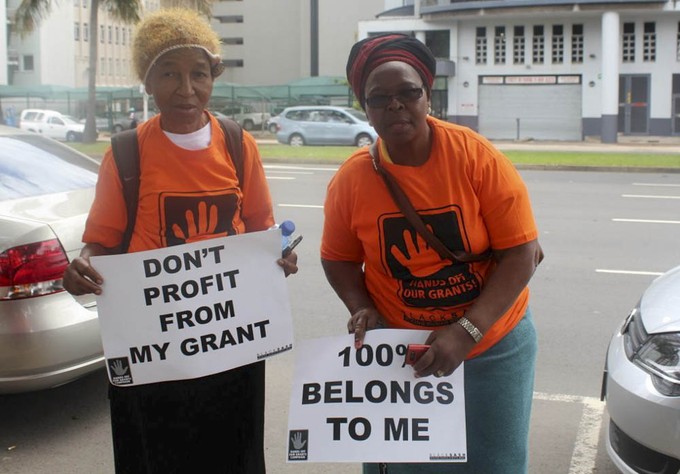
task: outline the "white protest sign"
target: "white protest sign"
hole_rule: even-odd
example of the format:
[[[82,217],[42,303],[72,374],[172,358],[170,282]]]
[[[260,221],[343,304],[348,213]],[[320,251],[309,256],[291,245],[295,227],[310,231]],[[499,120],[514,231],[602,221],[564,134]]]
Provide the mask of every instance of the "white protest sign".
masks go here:
[[[247,364],[292,348],[293,330],[289,298],[283,270],[275,261],[281,256],[281,232],[263,231],[208,240],[144,252],[91,258],[91,264],[103,277],[102,293],[97,300],[102,339],[111,384],[123,386],[202,377]]]
[[[437,377],[414,378],[412,367],[404,364],[406,347],[409,343],[423,344],[430,331],[381,329],[367,332],[363,348],[357,351],[353,346],[354,338],[350,335],[304,340],[296,345],[296,365],[290,403],[287,446],[289,462],[465,462],[467,454],[465,422],[464,377],[462,364],[450,377]]]

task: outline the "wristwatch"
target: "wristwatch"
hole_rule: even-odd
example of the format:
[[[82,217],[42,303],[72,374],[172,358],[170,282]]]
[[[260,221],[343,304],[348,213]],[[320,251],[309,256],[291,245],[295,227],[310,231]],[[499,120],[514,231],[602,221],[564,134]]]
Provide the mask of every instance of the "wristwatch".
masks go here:
[[[465,317],[460,317],[456,322],[463,327],[469,334],[473,338],[476,343],[480,342],[483,337],[483,335],[479,329],[471,322]]]

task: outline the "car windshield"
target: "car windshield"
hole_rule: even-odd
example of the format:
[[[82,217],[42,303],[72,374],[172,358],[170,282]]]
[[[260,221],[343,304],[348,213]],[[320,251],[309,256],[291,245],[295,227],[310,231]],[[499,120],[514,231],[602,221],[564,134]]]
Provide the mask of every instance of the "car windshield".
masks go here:
[[[96,185],[98,164],[44,137],[27,135],[18,135],[14,136],[0,136],[0,200],[6,200],[74,190],[90,187]]]
[[[359,120],[364,122],[368,122],[368,119],[365,113],[361,111],[354,109],[346,109],[346,112]]]

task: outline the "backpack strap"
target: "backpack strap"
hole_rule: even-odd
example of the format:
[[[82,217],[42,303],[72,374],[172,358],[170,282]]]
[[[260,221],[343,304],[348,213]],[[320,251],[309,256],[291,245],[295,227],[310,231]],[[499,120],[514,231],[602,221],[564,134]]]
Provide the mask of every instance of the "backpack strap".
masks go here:
[[[119,175],[127,211],[127,224],[119,250],[123,253],[127,252],[135,225],[139,198],[140,174],[140,161],[137,130],[131,129],[112,135],[111,142],[113,156]],[[236,171],[239,186],[243,191],[244,183],[243,136],[243,128],[231,119],[218,119],[225,136],[227,149]]]
[[[122,241],[119,249],[120,253],[124,253],[128,250],[136,219],[139,195],[140,177],[140,160],[137,133],[136,129],[128,130],[112,135],[111,139],[111,143],[114,161],[117,167],[127,211],[127,226],[124,232]]]
[[[238,123],[231,119],[225,118],[218,118],[218,121],[225,135],[227,148],[233,164],[235,168],[240,188],[243,193],[244,186],[244,168],[243,145],[243,129]]]

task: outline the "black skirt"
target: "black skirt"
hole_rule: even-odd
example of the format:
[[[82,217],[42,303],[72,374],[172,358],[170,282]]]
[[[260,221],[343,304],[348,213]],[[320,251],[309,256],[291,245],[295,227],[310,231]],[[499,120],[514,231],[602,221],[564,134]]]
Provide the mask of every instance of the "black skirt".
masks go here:
[[[258,474],[265,473],[264,450],[264,422],[265,366],[263,361],[218,374],[191,380],[157,383],[128,387],[110,386],[109,394],[111,413],[115,468],[117,474],[176,474],[191,473]]]

